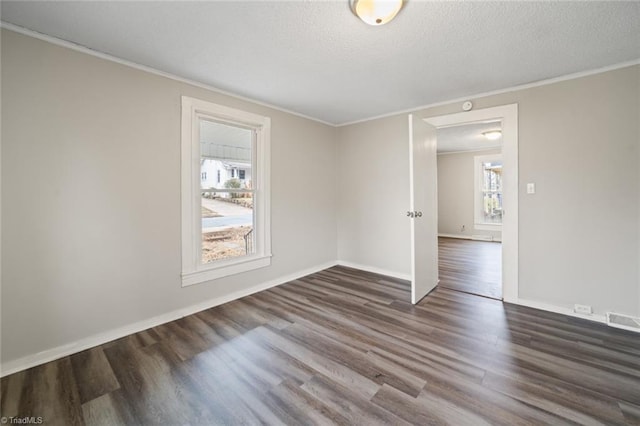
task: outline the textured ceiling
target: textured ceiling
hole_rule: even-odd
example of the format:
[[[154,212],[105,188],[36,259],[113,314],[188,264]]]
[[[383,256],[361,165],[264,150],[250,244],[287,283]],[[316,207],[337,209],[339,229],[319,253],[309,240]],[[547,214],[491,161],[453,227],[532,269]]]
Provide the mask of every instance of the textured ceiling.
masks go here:
[[[409,1],[394,21],[382,27],[371,27],[354,18],[346,1],[172,2],[59,2],[2,2],[2,20],[127,60],[196,81],[333,124],[341,124],[439,102],[634,60],[640,59],[640,2],[433,2]]]
[[[493,130],[501,130],[501,124],[498,120],[497,122],[479,123],[461,125],[438,129],[437,134],[437,152],[441,153],[465,151],[473,151],[497,148],[502,147],[502,138],[492,141],[487,139],[482,133]]]

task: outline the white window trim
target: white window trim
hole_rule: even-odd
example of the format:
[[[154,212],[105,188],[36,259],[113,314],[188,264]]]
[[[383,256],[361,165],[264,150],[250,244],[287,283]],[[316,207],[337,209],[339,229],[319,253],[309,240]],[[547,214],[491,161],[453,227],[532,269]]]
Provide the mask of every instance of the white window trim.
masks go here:
[[[502,223],[492,223],[484,222],[480,212],[483,201],[482,192],[483,194],[483,181],[481,178],[482,173],[481,164],[484,162],[496,160],[502,160],[502,154],[490,154],[488,155],[474,156],[474,228],[478,230],[499,231],[502,229]]]
[[[183,287],[268,266],[271,262],[270,191],[270,118],[189,97],[182,96],[181,159],[182,251],[182,283]],[[254,158],[257,174],[251,176],[255,182],[254,213],[255,254],[203,264],[201,262],[202,237],[201,230],[200,150],[198,118],[202,116],[250,128],[255,131],[255,141]]]

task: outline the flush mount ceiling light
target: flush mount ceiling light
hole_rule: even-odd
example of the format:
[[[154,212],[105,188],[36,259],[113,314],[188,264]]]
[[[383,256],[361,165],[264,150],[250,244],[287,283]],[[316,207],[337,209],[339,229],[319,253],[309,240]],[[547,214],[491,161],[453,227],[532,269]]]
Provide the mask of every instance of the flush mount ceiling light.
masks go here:
[[[374,26],[383,25],[391,21],[397,14],[403,6],[403,0],[350,0],[350,3],[353,13],[366,23]]]
[[[501,130],[490,130],[492,131],[483,132],[482,134],[489,140],[495,140],[499,139],[502,135],[502,134]]]

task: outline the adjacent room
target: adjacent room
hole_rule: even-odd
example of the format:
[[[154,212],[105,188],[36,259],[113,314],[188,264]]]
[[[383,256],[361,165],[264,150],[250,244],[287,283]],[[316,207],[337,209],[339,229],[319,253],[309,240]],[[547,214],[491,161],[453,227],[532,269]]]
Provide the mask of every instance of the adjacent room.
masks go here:
[[[443,128],[437,134],[438,237],[439,271],[439,286],[486,297],[502,300],[502,215],[503,209],[502,172],[503,168],[502,153],[502,134],[500,122],[491,121]]]
[[[640,2],[429,2],[396,0],[286,1],[254,2],[1,1],[0,423],[12,424],[81,425],[382,424],[596,424],[639,425],[640,419]]]

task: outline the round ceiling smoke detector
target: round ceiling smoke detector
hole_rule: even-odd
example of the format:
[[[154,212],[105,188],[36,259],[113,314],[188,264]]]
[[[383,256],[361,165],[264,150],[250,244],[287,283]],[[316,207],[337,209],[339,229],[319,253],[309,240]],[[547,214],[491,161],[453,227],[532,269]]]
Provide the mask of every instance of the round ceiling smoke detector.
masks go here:
[[[473,107],[473,105],[471,101],[467,101],[463,103],[462,106],[463,111],[470,111]]]

